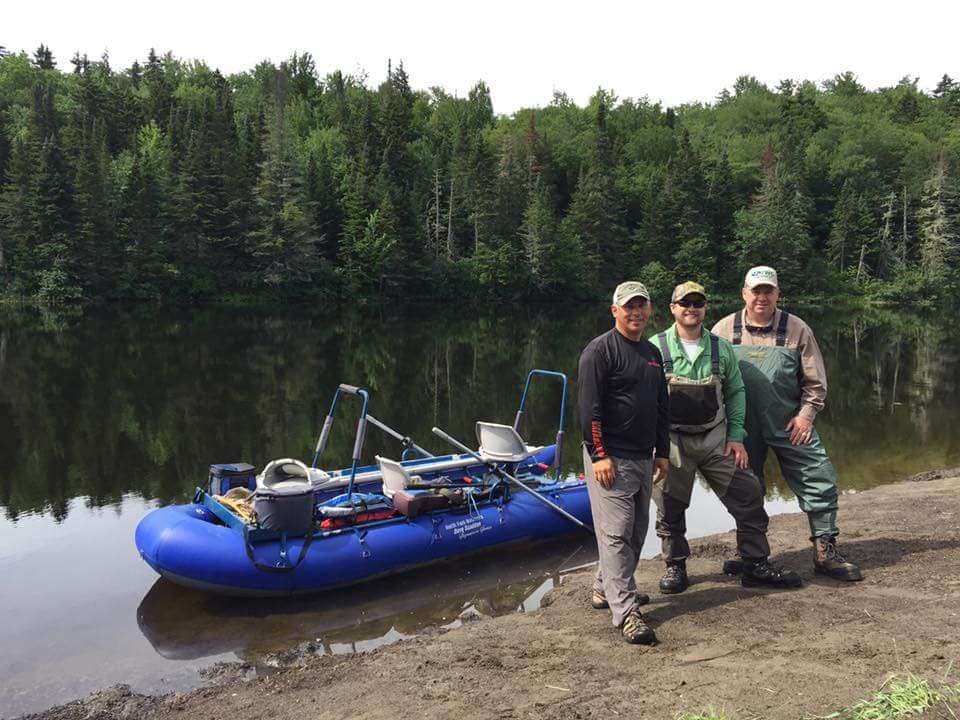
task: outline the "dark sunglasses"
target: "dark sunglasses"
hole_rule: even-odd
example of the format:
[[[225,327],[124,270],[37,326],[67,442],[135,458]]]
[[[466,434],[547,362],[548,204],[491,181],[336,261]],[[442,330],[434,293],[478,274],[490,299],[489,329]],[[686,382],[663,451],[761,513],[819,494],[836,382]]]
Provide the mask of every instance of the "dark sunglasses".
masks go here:
[[[699,309],[705,307],[706,303],[706,299],[695,299],[681,298],[674,303],[684,308],[688,308],[691,307]]]

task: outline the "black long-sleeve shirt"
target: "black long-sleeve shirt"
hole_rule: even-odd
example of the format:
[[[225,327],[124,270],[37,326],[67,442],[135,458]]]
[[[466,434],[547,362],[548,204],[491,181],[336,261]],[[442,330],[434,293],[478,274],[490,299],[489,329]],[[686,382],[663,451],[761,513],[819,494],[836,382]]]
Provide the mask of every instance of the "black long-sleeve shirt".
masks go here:
[[[609,456],[627,459],[649,458],[654,451],[656,456],[666,458],[669,454],[669,397],[660,351],[648,340],[632,341],[614,328],[592,340],[581,353],[578,372],[578,399],[583,440],[594,461]]]

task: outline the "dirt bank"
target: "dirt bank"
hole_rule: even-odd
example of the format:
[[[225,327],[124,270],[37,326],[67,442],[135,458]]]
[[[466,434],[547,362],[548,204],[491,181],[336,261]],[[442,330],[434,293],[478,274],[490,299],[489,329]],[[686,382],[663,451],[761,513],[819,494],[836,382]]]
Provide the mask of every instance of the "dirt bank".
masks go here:
[[[695,541],[689,567],[693,584],[683,595],[654,596],[646,611],[662,642],[656,647],[627,646],[604,612],[592,610],[588,604],[589,572],[571,574],[537,612],[485,619],[362,655],[329,657],[307,644],[283,656],[288,668],[260,678],[242,669],[226,668],[216,685],[181,695],[153,699],[117,687],[31,717],[45,720],[93,718],[203,718],[233,720],[361,717],[388,720],[399,716],[447,718],[670,718],[678,711],[714,705],[740,718],[796,718],[829,713],[874,691],[889,671],[908,670],[929,676],[941,675],[960,655],[960,470],[926,473],[914,480],[843,497],[841,506],[842,548],[865,569],[865,581],[846,585],[813,575],[805,516],[800,514],[777,516],[771,522],[771,541],[776,561],[801,572],[806,584],[800,591],[749,591],[719,572],[721,561],[733,551],[732,532]],[[644,561],[637,572],[640,588],[654,591],[662,568],[658,561]]]

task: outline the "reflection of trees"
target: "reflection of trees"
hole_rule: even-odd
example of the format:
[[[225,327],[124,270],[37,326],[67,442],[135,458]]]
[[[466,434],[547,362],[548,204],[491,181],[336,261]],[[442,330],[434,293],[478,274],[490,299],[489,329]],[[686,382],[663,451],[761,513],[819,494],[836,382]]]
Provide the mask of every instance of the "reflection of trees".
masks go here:
[[[826,361],[830,386],[827,410],[816,424],[840,473],[842,487],[866,487],[932,467],[942,466],[958,460],[955,431],[957,391],[958,345],[941,320],[922,318],[909,314],[870,309],[851,318],[849,313],[838,312],[821,317],[805,317],[817,333]]]
[[[0,502],[12,518],[25,511],[47,509],[62,519],[70,498],[84,494],[95,507],[116,501],[125,493],[183,501],[204,478],[208,463],[244,460],[260,464],[280,456],[310,458],[337,382],[355,383],[372,390],[371,412],[435,452],[450,452],[429,431],[436,424],[472,444],[475,419],[512,422],[527,370],[534,365],[573,372],[580,347],[591,335],[581,315],[529,319],[407,315],[345,314],[337,318],[260,316],[246,312],[213,309],[191,315],[175,313],[160,319],[117,311],[72,321],[56,332],[44,332],[23,321],[4,325],[0,356],[0,451],[6,460],[0,470]],[[551,441],[559,409],[558,387],[549,381],[532,387],[523,434],[539,442]],[[348,397],[339,409],[323,465],[334,468],[348,464],[359,405]],[[371,427],[363,459],[370,462],[376,452],[399,457],[400,445]]]
[[[277,317],[222,309],[157,317],[119,311],[67,321],[54,332],[20,318],[4,320],[0,337],[0,502],[12,518],[25,511],[47,509],[62,519],[70,499],[83,494],[94,507],[113,502],[126,492],[170,501],[185,499],[204,478],[208,463],[244,460],[260,465],[282,455],[309,459],[337,382],[358,384],[370,389],[372,414],[436,453],[450,452],[429,430],[435,425],[472,444],[476,419],[512,423],[527,371],[534,366],[563,371],[570,377],[564,471],[580,472],[575,386],[577,360],[584,343],[610,326],[606,308],[477,316],[454,305],[431,314],[416,309],[379,315],[366,308],[334,317],[307,315]],[[817,424],[846,486],[863,486],[958,459],[956,422],[958,343],[945,329],[910,316],[872,312],[852,318],[846,313],[807,318],[821,340],[830,377],[828,410]],[[552,442],[559,412],[558,383],[540,378],[531,388],[521,432],[530,442]],[[323,466],[347,466],[360,403],[347,397],[339,408]],[[371,462],[375,453],[399,457],[400,444],[370,427],[363,460]]]

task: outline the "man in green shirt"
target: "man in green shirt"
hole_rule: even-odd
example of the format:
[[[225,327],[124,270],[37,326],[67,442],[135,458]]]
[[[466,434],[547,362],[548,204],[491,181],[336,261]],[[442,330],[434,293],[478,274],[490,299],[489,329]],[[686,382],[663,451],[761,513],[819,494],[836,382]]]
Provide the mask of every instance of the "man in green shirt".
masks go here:
[[[706,309],[706,290],[697,282],[685,282],[674,288],[670,308],[676,322],[667,330],[652,340],[661,350],[670,398],[670,465],[668,474],[660,476],[654,484],[653,498],[657,508],[656,531],[662,542],[662,554],[668,568],[660,582],[661,592],[670,594],[684,591],[689,583],[686,568],[689,546],[686,539],[685,512],[689,506],[696,472],[700,472],[736,521],[738,554],[743,558],[744,567],[741,581],[744,586],[799,587],[802,582],[797,574],[774,566],[767,559],[770,551],[767,536],[768,517],[764,508],[764,492],[758,479],[749,468],[749,459],[744,444],[745,389],[737,360],[730,342],[711,334],[703,326]]]

